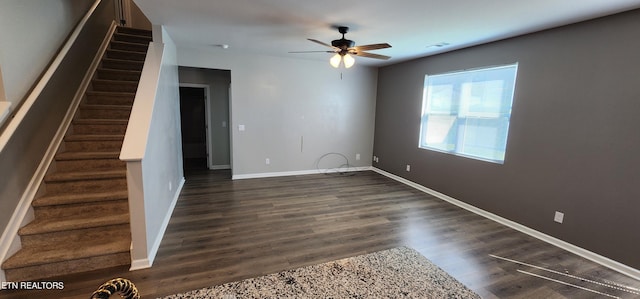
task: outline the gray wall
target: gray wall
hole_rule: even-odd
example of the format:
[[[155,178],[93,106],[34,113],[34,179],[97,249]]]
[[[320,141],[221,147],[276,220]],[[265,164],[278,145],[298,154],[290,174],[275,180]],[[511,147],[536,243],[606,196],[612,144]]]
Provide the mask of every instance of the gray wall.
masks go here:
[[[63,44],[70,33],[95,0],[1,0],[0,5],[0,63],[2,70],[7,100],[12,103],[12,109],[15,109],[26,96],[28,92]]]
[[[231,118],[232,170],[234,178],[306,172],[315,172],[318,159],[328,152],[338,152],[348,157],[353,166],[371,166],[377,73],[377,69],[357,65],[350,69],[334,69],[325,61],[313,61],[304,59],[251,54],[211,47],[198,49],[178,47],[178,65],[183,66],[231,70]],[[331,165],[327,163],[326,168],[339,167],[338,163]],[[239,125],[245,125],[245,131],[239,131]],[[360,154],[361,160],[355,160],[356,154]],[[268,157],[271,164],[265,164]]]
[[[135,2],[132,1],[130,2],[131,6],[131,18],[129,26],[140,29],[152,30],[152,24],[140,9]]]
[[[640,9],[617,15],[381,68],[379,72],[374,151],[379,160],[374,166],[498,215],[640,270],[640,240],[637,231],[640,226],[640,189],[636,188],[640,180],[640,137],[637,120],[640,109]],[[519,61],[519,67],[506,156],[504,166],[417,148],[424,75],[478,67],[506,64]],[[553,222],[554,211],[565,212],[564,224]],[[406,163],[411,165],[411,172],[405,172]]]
[[[211,153],[210,154],[210,164],[216,168],[223,168],[230,165],[230,142],[229,125],[230,121],[229,112],[229,88],[231,80],[231,76],[230,71],[226,70],[206,69],[186,67],[179,67],[179,77],[180,83],[209,85],[210,108],[208,112],[210,121],[208,141],[210,142]]]
[[[153,107],[153,113],[149,127],[148,137],[142,165],[145,206],[145,215],[148,250],[156,251],[159,246],[180,191],[179,186],[184,182],[182,156],[179,110],[178,70],[176,45],[164,30],[162,30],[162,43],[164,43],[164,51]],[[151,260],[155,256],[154,252],[149,252]],[[154,82],[145,86],[156,87]],[[154,42],[158,36],[154,31]],[[141,225],[135,229],[141,229]]]
[[[0,231],[4,231],[11,216],[34,173],[42,159],[72,100],[79,86],[110,26],[114,17],[113,2],[108,0],[103,2],[82,32],[73,46],[35,103],[0,154]],[[12,26],[8,28],[1,27],[0,30],[10,30],[16,26]],[[7,72],[3,65],[3,74],[6,78]],[[38,30],[37,26],[31,30]]]

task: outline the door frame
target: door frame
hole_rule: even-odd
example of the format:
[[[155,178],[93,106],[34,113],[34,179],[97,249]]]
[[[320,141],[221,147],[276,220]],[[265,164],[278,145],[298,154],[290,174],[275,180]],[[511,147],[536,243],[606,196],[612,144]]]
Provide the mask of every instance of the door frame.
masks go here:
[[[211,124],[211,115],[210,111],[211,103],[210,90],[210,86],[206,84],[180,83],[179,82],[179,87],[196,88],[200,88],[204,89],[205,103],[205,140],[207,152],[207,169],[213,169],[213,156],[212,139],[210,126]]]

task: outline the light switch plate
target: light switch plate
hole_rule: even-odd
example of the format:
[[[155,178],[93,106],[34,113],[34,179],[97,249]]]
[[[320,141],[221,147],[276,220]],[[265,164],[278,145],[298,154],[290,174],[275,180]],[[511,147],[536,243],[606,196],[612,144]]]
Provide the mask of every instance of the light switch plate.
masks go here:
[[[563,223],[564,213],[556,211],[554,217],[554,221],[558,223]]]

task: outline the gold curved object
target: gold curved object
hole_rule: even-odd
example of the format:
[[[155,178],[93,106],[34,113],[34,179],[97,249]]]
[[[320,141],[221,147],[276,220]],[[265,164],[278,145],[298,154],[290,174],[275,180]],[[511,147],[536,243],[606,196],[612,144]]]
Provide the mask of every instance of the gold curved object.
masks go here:
[[[134,284],[130,280],[123,278],[116,278],[106,282],[102,285],[91,295],[90,299],[108,299],[115,294],[119,294],[122,298],[127,299],[141,299],[138,291]]]

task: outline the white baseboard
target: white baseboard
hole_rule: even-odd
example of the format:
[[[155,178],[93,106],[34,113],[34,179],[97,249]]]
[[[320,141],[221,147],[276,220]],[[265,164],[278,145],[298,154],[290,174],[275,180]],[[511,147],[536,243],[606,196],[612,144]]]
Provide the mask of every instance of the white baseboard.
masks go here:
[[[211,165],[209,169],[212,170],[222,170],[231,169],[231,165]]]
[[[259,178],[277,177],[290,176],[302,175],[317,174],[323,174],[327,173],[338,172],[333,169],[314,169],[312,170],[293,171],[283,172],[279,172],[259,173],[249,174],[233,175],[232,180],[250,179]],[[367,171],[372,169],[371,165],[364,167],[353,167],[340,169],[340,172],[348,172]]]
[[[150,268],[152,266],[152,262],[149,261],[149,259],[140,259],[136,260],[131,261],[131,265],[129,271],[133,271],[138,270]]]
[[[580,256],[637,280],[640,280],[640,270],[631,267],[580,247],[538,231],[518,223],[499,216],[466,203],[398,176],[372,166],[372,170],[383,175],[409,186],[474,213],[526,234],[550,244]]]
[[[180,181],[175,193],[172,201],[166,215],[163,220],[162,225],[158,234],[155,239],[153,244],[149,251],[147,258],[143,259],[132,260],[130,270],[131,271],[149,268],[151,267],[154,261],[169,223],[174,209],[177,203],[180,194],[185,182],[184,176]]]

